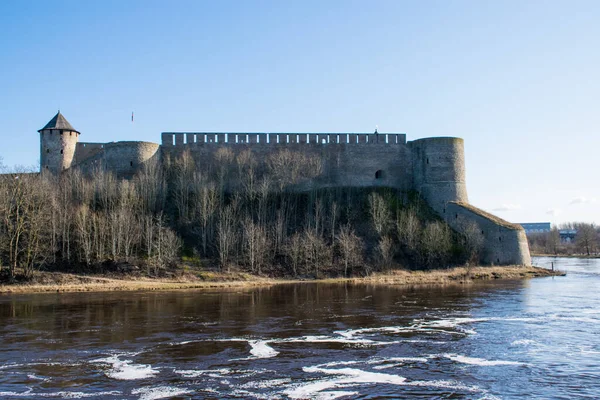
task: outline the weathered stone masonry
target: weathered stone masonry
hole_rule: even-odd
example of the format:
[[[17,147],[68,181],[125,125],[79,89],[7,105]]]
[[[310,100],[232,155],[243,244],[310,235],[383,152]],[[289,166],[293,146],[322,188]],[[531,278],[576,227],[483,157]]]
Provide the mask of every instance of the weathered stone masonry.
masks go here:
[[[529,265],[531,261],[527,242],[523,229],[518,225],[511,224],[468,204],[466,187],[463,139],[450,137],[435,137],[406,142],[406,134],[326,133],[231,133],[209,132],[164,132],[161,136],[162,144],[129,141],[106,143],[91,143],[79,142],[79,134],[59,112],[40,132],[41,170],[56,174],[70,168],[78,168],[86,172],[99,168],[114,172],[118,177],[131,177],[150,161],[160,161],[163,156],[175,156],[188,150],[195,159],[201,160],[213,156],[218,149],[228,147],[235,153],[249,149],[258,157],[264,157],[282,149],[302,152],[320,157],[323,166],[321,174],[311,181],[310,188],[337,187],[390,187],[402,190],[416,190],[440,216],[459,232],[467,221],[476,222],[484,238],[484,247],[481,261],[488,264],[504,265],[508,264]]]

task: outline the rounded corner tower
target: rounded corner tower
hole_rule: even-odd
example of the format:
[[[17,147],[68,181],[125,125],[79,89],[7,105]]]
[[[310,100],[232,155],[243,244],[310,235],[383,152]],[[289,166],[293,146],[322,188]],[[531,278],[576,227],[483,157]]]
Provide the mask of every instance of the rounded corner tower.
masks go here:
[[[441,214],[445,213],[447,202],[468,202],[465,175],[464,148],[464,140],[456,137],[435,137],[420,139],[410,142],[410,146],[413,152],[414,187],[436,212]]]
[[[74,129],[64,116],[59,112],[41,129],[37,131],[40,133],[40,172],[49,172],[53,174],[59,174],[72,166],[80,132]]]

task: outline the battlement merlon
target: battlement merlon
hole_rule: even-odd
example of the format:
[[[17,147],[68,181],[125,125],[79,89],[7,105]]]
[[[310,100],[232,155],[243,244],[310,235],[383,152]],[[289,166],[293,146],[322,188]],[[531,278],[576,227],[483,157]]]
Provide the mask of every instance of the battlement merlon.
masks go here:
[[[292,144],[367,144],[406,145],[406,133],[268,133],[246,132],[163,132],[161,135],[161,145],[168,147],[195,144]]]

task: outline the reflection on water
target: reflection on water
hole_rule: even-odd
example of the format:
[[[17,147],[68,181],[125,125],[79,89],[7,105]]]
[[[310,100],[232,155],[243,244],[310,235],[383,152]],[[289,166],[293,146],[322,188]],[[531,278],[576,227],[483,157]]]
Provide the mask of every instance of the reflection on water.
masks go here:
[[[568,271],[567,277],[437,288],[408,289],[386,286],[298,284],[246,290],[218,291],[24,295],[0,297],[0,398],[117,398],[146,399],[173,398],[365,398],[387,397],[498,398],[536,397],[541,398],[600,397],[600,262],[596,260],[561,259],[537,259],[537,263]]]

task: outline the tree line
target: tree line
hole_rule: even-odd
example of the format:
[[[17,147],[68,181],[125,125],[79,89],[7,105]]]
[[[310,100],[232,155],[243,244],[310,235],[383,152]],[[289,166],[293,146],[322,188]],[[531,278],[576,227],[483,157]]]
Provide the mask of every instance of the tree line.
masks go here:
[[[123,180],[100,168],[86,174],[74,168],[57,177],[47,174],[15,172],[0,175],[0,267],[10,278],[20,273],[30,277],[37,269],[65,270],[79,272],[104,272],[124,265],[135,266],[147,275],[158,276],[183,264],[226,271],[240,270],[273,276],[308,277],[364,275],[372,271],[398,267],[413,268],[445,267],[476,260],[484,242],[476,225],[465,226],[462,234],[456,233],[444,222],[415,194],[375,188],[314,188],[323,169],[321,157],[286,149],[260,156],[248,150],[237,153],[223,147],[211,155],[198,158],[188,151],[171,158],[167,153],[161,163],[149,163],[133,177]]]
[[[540,232],[530,233],[528,236],[529,245],[532,253],[539,254],[568,255],[581,255],[592,256],[597,255],[600,251],[600,228],[593,223],[575,222],[568,222],[557,226],[553,226],[549,232]],[[574,239],[562,240],[560,234],[560,230],[568,230],[576,232]]]

